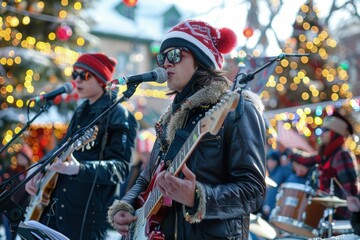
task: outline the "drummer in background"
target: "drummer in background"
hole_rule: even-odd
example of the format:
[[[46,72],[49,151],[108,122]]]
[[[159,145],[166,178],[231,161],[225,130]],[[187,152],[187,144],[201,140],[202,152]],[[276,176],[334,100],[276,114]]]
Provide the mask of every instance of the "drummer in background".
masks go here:
[[[353,134],[353,128],[350,122],[343,116],[337,112],[334,112],[333,115],[325,117],[324,122],[322,126],[321,143],[317,154],[305,154],[304,152],[297,150],[292,150],[289,155],[290,159],[299,164],[292,164],[295,172],[297,167],[304,169],[304,165],[309,169],[317,164],[318,164],[317,170],[319,175],[319,189],[314,189],[323,196],[330,194],[331,179],[333,177],[334,195],[341,199],[347,199],[348,196],[357,196],[358,192],[356,182],[357,184],[357,176],[356,172],[357,166],[355,155],[348,149],[344,145],[346,138]],[[350,219],[350,213],[346,207],[341,208],[337,208],[333,219],[346,220]]]

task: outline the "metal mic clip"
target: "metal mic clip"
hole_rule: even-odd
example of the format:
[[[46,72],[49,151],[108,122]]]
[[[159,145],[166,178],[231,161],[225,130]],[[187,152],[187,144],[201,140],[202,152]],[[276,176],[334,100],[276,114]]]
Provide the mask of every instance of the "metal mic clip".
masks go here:
[[[109,81],[106,87],[106,90],[117,90],[118,88],[119,83],[120,85],[119,80],[119,79],[116,79]]]

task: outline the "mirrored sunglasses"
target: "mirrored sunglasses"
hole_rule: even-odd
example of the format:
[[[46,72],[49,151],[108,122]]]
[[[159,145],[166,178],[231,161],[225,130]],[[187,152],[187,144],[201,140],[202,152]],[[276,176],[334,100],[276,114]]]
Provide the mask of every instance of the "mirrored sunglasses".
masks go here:
[[[85,81],[89,80],[89,79],[91,75],[89,72],[85,71],[80,72],[74,71],[73,73],[72,71],[72,76],[73,80],[76,80],[78,76],[79,76],[81,80],[85,80]]]
[[[182,47],[183,48],[174,48],[164,53],[158,53],[156,57],[157,63],[160,67],[163,67],[166,59],[172,64],[175,64],[180,62],[181,60],[181,55],[182,51],[190,51],[186,48]]]

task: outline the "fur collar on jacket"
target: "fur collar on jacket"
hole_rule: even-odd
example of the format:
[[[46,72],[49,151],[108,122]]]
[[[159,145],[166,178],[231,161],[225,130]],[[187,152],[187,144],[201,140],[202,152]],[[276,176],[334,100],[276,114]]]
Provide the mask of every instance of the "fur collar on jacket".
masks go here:
[[[206,86],[198,91],[187,99],[181,106],[178,111],[173,114],[171,112],[171,105],[168,109],[161,117],[159,123],[162,125],[167,124],[167,128],[166,130],[167,134],[166,139],[168,143],[171,143],[175,136],[176,130],[184,126],[185,122],[187,118],[187,113],[191,110],[202,106],[216,103],[220,97],[228,88],[227,84],[223,82],[212,82],[210,85]]]

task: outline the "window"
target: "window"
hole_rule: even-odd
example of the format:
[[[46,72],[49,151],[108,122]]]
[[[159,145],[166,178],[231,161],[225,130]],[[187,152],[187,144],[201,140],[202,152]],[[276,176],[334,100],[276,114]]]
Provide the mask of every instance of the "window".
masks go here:
[[[123,16],[129,19],[134,20],[135,18],[135,11],[137,6],[131,7],[126,6],[125,4],[121,2],[120,4],[119,4],[115,7],[118,13]]]
[[[163,17],[164,20],[163,25],[164,29],[168,29],[174,26],[180,22],[180,18],[181,16],[179,12],[178,11],[175,6],[172,6],[165,12]]]

